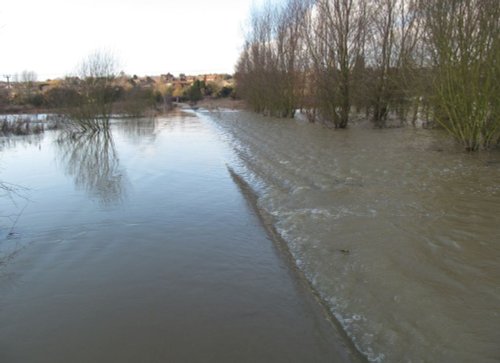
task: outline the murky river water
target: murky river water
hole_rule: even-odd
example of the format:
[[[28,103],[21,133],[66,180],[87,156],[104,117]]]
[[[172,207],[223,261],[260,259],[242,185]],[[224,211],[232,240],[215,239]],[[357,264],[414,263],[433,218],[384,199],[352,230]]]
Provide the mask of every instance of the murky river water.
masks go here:
[[[372,362],[498,362],[500,358],[500,156],[498,152],[469,155],[456,148],[438,131],[403,129],[375,130],[357,125],[340,132],[297,121],[264,118],[245,112],[199,112],[197,117],[176,117],[154,121],[121,121],[113,125],[113,135],[57,141],[55,132],[5,145],[0,157],[0,179],[29,187],[29,202],[14,197],[16,204],[2,200],[1,256],[10,256],[0,269],[0,362],[118,361],[309,362],[356,360],[342,336],[322,315],[321,310],[287,262],[286,254],[272,246],[253,210],[275,229],[292,254],[293,261],[318,292],[355,346]],[[243,196],[248,185],[254,192],[249,204]]]
[[[220,132],[236,153],[231,165],[235,172],[248,182],[257,193],[258,207],[267,215],[288,245],[298,265],[329,306],[357,347],[372,362],[500,362],[500,152],[467,155],[458,149],[439,131],[404,129],[375,130],[356,125],[345,131],[335,131],[301,122],[264,118],[243,112],[222,112],[204,115]]]
[[[358,361],[358,357],[344,333],[333,324],[285,255],[273,244],[238,181],[226,168],[232,153],[217,137],[212,127],[198,118],[178,115],[154,120],[116,120],[109,134],[68,138],[51,131],[36,137],[1,139],[0,179],[29,188],[17,192],[26,198],[1,196],[0,209],[0,362],[300,362]]]

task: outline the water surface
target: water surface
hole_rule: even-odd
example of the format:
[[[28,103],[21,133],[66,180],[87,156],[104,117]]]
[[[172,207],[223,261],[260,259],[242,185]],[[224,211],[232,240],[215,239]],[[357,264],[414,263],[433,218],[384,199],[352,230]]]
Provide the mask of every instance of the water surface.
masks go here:
[[[336,131],[298,121],[260,117],[246,112],[215,112],[204,114],[236,153],[230,164],[237,174],[249,183],[258,195],[257,207],[267,215],[289,247],[299,267],[322,297],[360,351],[372,362],[499,362],[500,356],[500,152],[466,154],[439,131],[406,128],[377,130],[365,125],[353,125],[347,130]]]
[[[178,115],[154,120],[115,120],[109,133],[69,137],[51,131],[40,137],[13,138],[1,145],[0,179],[28,188],[19,192],[22,197],[2,197],[0,208],[0,362],[307,362],[357,361],[350,344],[332,323],[308,289],[267,235],[258,217],[228,170],[229,152],[209,125],[192,116]]]

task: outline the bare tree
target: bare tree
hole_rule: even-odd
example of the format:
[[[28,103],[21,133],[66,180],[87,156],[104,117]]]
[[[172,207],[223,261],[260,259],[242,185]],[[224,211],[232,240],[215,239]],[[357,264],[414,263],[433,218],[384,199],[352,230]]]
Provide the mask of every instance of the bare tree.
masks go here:
[[[305,43],[302,31],[302,24],[307,8],[303,1],[299,0],[289,0],[281,10],[277,23],[276,36],[276,56],[278,63],[278,71],[280,75],[280,87],[282,104],[280,105],[282,116],[287,117],[293,117],[297,108],[302,105],[302,91],[305,86],[305,59],[307,56],[305,53]]]
[[[423,43],[424,25],[424,18],[420,0],[399,0],[397,13],[398,19],[396,23],[396,40],[395,45],[397,53],[397,66],[398,76],[396,80],[396,87],[395,106],[401,122],[408,121],[408,113],[412,110],[411,123],[415,126],[417,119],[421,102],[428,94],[426,88],[428,85],[427,79],[428,60],[428,53]]]
[[[236,77],[238,84],[238,92],[245,97],[256,112],[272,112],[269,106],[272,102],[276,84],[276,64],[272,48],[273,34],[273,16],[276,10],[268,5],[265,9],[253,9],[250,20],[250,26],[246,36],[244,48],[236,68]]]
[[[500,81],[499,51],[500,33],[500,1],[494,0],[287,0],[282,7],[269,5],[252,13],[251,24],[237,68],[237,90],[257,111],[272,115],[293,117],[296,108],[305,108],[310,119],[332,124],[336,128],[347,128],[352,106],[359,112],[364,108],[378,127],[385,127],[388,115],[397,115],[402,123],[410,119],[414,125],[420,116],[427,121],[434,119],[471,150],[496,144],[500,141]]]
[[[308,46],[308,51],[311,57],[311,75],[313,79],[311,86],[318,111],[323,120],[331,120],[336,128],[345,128],[348,124],[351,105],[352,79],[352,71],[362,52],[365,28],[366,4],[364,0],[317,0],[310,3],[309,9],[304,25],[304,32]]]
[[[22,84],[26,94],[26,97],[29,99],[31,96],[35,86],[35,84],[37,80],[37,75],[35,72],[31,71],[26,71],[26,70],[21,73],[20,80]]]
[[[75,77],[67,77],[66,82],[68,88],[74,90],[74,97],[67,111],[69,117],[81,131],[107,129],[112,112],[113,94],[113,84],[117,71],[117,62],[114,56],[109,53],[100,51],[96,51],[83,60],[79,66]]]
[[[13,75],[13,85],[18,102],[24,103],[30,101],[34,91],[37,79],[36,73],[32,71],[25,70],[18,74]]]
[[[238,92],[246,98],[255,111],[279,117],[293,117],[296,109],[300,107],[304,78],[303,66],[304,46],[301,28],[301,19],[306,8],[302,0],[288,0],[281,7],[269,5],[259,10],[255,9],[252,14],[244,48],[236,68],[236,77],[238,84]]]
[[[425,3],[427,35],[427,39],[432,48],[432,58],[434,65],[434,118],[470,151],[488,147],[498,142],[500,138],[500,127],[499,110],[500,96],[498,82],[500,74],[498,61],[500,53],[500,2],[496,0],[452,0],[445,2],[437,0],[431,0]]]
[[[422,17],[418,4],[419,0],[383,0],[368,2],[368,18],[366,52],[366,63],[369,69],[365,76],[369,91],[364,95],[369,99],[372,115],[372,119],[377,127],[384,127],[388,116],[392,112],[398,113],[401,122],[405,122],[413,98],[418,97],[415,92],[414,77],[418,71],[416,67],[417,63],[417,47],[422,30]],[[414,106],[418,108],[418,103],[413,102]]]
[[[373,120],[378,127],[384,126],[389,110],[389,104],[392,91],[391,86],[391,70],[394,70],[397,60],[397,55],[395,51],[396,5],[396,0],[382,0],[370,3],[370,57],[369,55],[370,63],[373,67],[373,84],[370,97],[373,110]]]

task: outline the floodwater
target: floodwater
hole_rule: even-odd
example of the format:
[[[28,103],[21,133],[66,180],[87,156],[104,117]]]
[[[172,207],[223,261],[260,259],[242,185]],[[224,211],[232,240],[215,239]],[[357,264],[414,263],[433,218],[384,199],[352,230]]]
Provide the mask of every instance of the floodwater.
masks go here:
[[[202,112],[153,120],[116,120],[110,134],[68,139],[47,131],[43,136],[8,139],[0,155],[0,179],[28,187],[18,192],[28,198],[1,199],[0,257],[0,362],[140,362],[329,362],[356,361],[363,358],[376,362],[500,362],[500,152],[466,154],[440,131],[405,128],[375,130],[361,123],[341,132],[300,121],[266,118],[242,111]]]
[[[257,195],[257,207],[287,244],[297,265],[321,296],[355,345],[371,362],[500,362],[500,152],[466,154],[440,131],[405,128],[375,130],[361,123],[346,130],[336,131],[304,122],[260,117],[246,112],[205,113],[206,120],[216,127],[224,140],[235,151],[231,164],[235,173],[248,183]]]
[[[16,137],[0,140],[0,178],[17,192],[0,196],[0,363],[32,362],[359,362],[359,355],[341,328],[330,316],[295,267],[288,253],[268,236],[260,214],[253,206],[253,196],[244,181],[231,171],[232,149],[221,140],[210,123],[192,115],[179,114],[154,120],[115,120],[110,133],[70,137],[51,130],[35,137]]]

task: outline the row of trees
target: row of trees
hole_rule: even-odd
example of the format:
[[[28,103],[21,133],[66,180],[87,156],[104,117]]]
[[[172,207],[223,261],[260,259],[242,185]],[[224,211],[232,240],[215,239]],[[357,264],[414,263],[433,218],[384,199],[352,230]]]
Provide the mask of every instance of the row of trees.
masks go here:
[[[304,109],[311,121],[330,123],[336,128],[346,128],[354,111],[362,112],[369,116],[377,127],[384,127],[389,117],[397,117],[402,122],[416,122],[418,118],[434,120],[453,134],[469,151],[499,143],[500,135],[499,104],[500,1],[495,0],[287,0],[277,5],[269,5],[253,11],[242,54],[236,68],[238,92],[258,112],[281,117],[293,117],[296,109]]]
[[[35,72],[26,70],[18,74],[11,76],[4,76],[8,80],[6,88],[0,88],[0,110],[12,103],[28,103],[38,105],[42,102],[39,92],[37,92],[37,75]],[[15,87],[15,100],[10,99],[10,89]]]
[[[190,84],[185,78],[179,82],[157,82],[151,78],[140,79],[136,76],[130,77],[123,73],[117,73],[117,62],[111,54],[104,52],[95,52],[83,60],[74,74],[63,79],[47,82],[36,82],[36,75],[32,72],[24,72],[10,84],[10,90],[4,89],[4,94],[0,95],[0,109],[5,108],[20,109],[32,107],[50,109],[54,109],[63,114],[83,131],[92,130],[107,129],[110,117],[112,113],[137,117],[143,116],[157,109],[167,110],[171,108],[174,101],[196,103],[205,97],[220,98],[234,96],[233,87],[226,82],[221,80],[210,81],[196,80]]]
[[[9,111],[21,111],[32,108],[43,109],[53,109],[65,115],[83,130],[107,128],[111,114],[117,111],[123,114],[134,116],[140,116],[147,110],[152,108],[160,97],[151,90],[144,88],[134,83],[132,78],[130,84],[123,85],[118,82],[116,60],[111,54],[99,51],[93,53],[81,61],[74,74],[68,76],[63,79],[44,82],[37,82],[35,72],[23,71],[20,76],[11,78],[8,88],[4,88],[0,98],[0,108]]]

